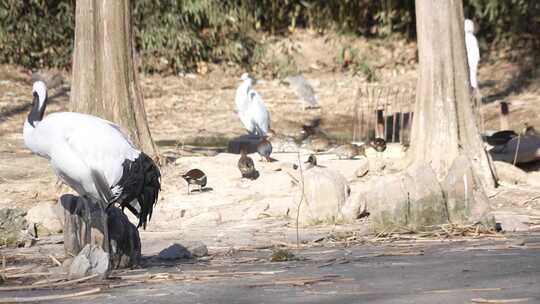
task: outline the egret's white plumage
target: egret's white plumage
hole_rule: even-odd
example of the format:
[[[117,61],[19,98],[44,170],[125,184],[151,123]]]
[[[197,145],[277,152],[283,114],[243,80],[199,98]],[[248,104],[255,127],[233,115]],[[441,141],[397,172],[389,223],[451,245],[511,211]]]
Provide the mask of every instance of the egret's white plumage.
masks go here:
[[[480,54],[478,45],[478,41],[474,35],[474,23],[469,19],[464,20],[465,38],[465,42],[467,54],[467,60],[469,68],[471,86],[476,89],[477,87],[477,69],[480,58]]]
[[[239,117],[244,126],[250,134],[257,134],[261,136],[266,136],[270,129],[270,115],[261,96],[252,88],[253,80],[246,72],[241,76],[242,84],[237,89],[235,99],[236,106]]]
[[[153,205],[157,199],[160,184],[159,180],[160,176],[159,171],[151,159],[135,147],[117,125],[103,119],[85,114],[70,112],[60,112],[51,114],[43,118],[46,105],[46,87],[43,82],[39,81],[33,85],[34,103],[32,109],[24,125],[23,135],[26,146],[33,152],[48,159],[55,173],[81,196],[109,204],[119,202],[122,207],[126,207],[137,215],[140,221],[139,225],[145,225],[147,218],[151,216]],[[138,205],[131,202],[138,199]]]

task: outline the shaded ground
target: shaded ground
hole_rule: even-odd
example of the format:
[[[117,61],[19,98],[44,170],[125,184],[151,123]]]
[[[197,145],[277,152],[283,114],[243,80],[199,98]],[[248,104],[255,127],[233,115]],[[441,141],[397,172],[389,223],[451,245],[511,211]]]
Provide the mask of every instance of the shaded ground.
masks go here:
[[[100,285],[104,290],[97,294],[77,298],[78,303],[299,303],[488,303],[487,300],[500,300],[492,303],[540,303],[540,234],[518,235],[514,234],[482,238],[460,238],[448,240],[412,239],[373,241],[369,239],[351,243],[324,241],[299,250],[289,249],[294,255],[294,260],[282,262],[271,262],[272,249],[245,247],[226,250],[210,247],[210,258],[172,262],[159,262],[146,253],[147,269],[115,272],[116,280],[109,280],[110,287],[90,282],[64,289],[36,291],[3,292],[2,297],[31,296],[67,293],[89,289]],[[43,255],[56,251],[53,245],[40,251]],[[55,303],[70,303],[75,299],[71,299]],[[119,287],[127,283],[130,287]]]

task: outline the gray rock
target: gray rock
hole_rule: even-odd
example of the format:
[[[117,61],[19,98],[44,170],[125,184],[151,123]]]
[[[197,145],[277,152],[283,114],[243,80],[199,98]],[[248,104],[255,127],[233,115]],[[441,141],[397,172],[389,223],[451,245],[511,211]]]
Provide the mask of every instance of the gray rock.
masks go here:
[[[108,228],[110,244],[110,260],[112,269],[131,267],[139,265],[141,256],[141,246],[139,234],[136,226],[132,224],[124,213],[119,209],[115,207],[110,207],[107,212],[108,218]],[[65,212],[64,241],[64,249],[67,255],[77,255],[85,245],[92,243],[92,239],[89,234],[89,230],[100,230],[101,224],[98,205],[90,202],[89,205],[92,221],[90,228],[84,219],[86,201],[79,197],[71,195],[63,195],[60,200]]]
[[[186,246],[192,257],[203,257],[208,255],[208,250],[207,246],[203,243],[199,241],[196,241],[187,245]]]
[[[59,214],[59,204],[56,202],[40,202],[29,210],[26,216],[26,220],[30,223],[41,224],[49,233],[58,233],[62,232],[63,226],[63,220]]]
[[[356,177],[362,177],[366,175],[369,171],[370,164],[367,158],[363,157],[357,162],[359,163],[358,167],[355,172]]]
[[[26,232],[26,228],[29,227],[25,218],[26,213],[24,210],[17,208],[4,208],[0,210],[0,245],[15,246],[19,246],[24,245],[28,237]]]
[[[102,278],[106,278],[109,273],[110,267],[109,254],[104,251],[99,247],[92,245],[86,245],[73,260],[70,266],[69,271],[69,279],[75,279],[83,277],[90,275],[97,274]]]
[[[499,161],[494,161],[495,168],[500,182],[505,182],[509,184],[523,184],[527,183],[528,176],[526,172],[517,167],[505,162]]]
[[[158,256],[160,259],[167,260],[188,259],[192,258],[191,252],[184,246],[180,244],[176,243],[174,243],[160,252]]]
[[[25,249],[26,248],[29,248],[35,245],[36,243],[36,239],[32,238],[27,238],[24,244]]]
[[[528,215],[515,214],[509,213],[500,213],[494,212],[494,216],[497,223],[500,223],[502,230],[508,232],[524,232],[529,231],[530,227],[529,226],[530,219]]]
[[[350,188],[347,181],[342,174],[331,169],[320,167],[314,167],[304,172],[304,199],[303,203],[300,207],[298,222],[303,226],[316,225],[323,223],[343,223],[344,219],[342,209],[346,201],[350,195]]]
[[[65,259],[62,263],[62,267],[66,270],[69,270],[73,262],[74,258],[69,258]]]

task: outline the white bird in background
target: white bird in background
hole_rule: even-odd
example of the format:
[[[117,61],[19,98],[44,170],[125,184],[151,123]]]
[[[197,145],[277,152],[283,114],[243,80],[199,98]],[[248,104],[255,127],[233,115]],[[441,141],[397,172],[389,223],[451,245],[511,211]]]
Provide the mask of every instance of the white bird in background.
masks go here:
[[[152,159],[144,153],[135,148],[128,138],[117,125],[97,117],[85,114],[70,112],[63,112],[53,113],[43,118],[47,102],[47,89],[45,83],[41,81],[36,81],[33,86],[33,102],[31,110],[24,124],[23,132],[25,145],[34,153],[48,159],[56,174],[82,197],[102,204],[108,207],[115,203],[119,203],[123,210],[126,206],[139,220],[138,227],[146,228],[146,224],[152,215],[153,208],[156,203],[160,189],[160,171]]]
[[[267,136],[270,129],[270,115],[261,96],[252,88],[253,80],[246,72],[241,76],[242,84],[237,89],[235,99],[236,106],[240,120],[250,134],[256,134],[260,136]]]
[[[480,54],[478,45],[478,41],[474,35],[474,25],[473,21],[469,19],[465,19],[464,23],[465,35],[465,42],[467,54],[468,63],[470,75],[470,81],[471,85],[475,90],[477,87],[477,68],[480,58]]]

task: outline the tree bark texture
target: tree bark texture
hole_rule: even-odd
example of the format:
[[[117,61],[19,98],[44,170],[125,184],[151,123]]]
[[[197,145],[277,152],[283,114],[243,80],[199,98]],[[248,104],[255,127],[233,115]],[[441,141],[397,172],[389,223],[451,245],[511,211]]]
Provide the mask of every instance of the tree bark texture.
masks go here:
[[[417,86],[416,102],[410,156],[413,162],[427,163],[431,165],[440,182],[444,179],[458,156],[463,155],[467,158],[473,170],[476,183],[479,189],[491,189],[496,186],[496,177],[490,160],[483,146],[473,112],[464,38],[462,0],[416,0],[416,7],[419,59],[419,76]]]
[[[76,23],[70,107],[74,111],[92,114],[114,122],[121,126],[128,134],[133,143],[149,155],[156,159],[157,152],[151,137],[146,116],[143,99],[138,83],[137,74],[134,59],[135,54],[132,29],[130,0],[78,0],[76,4]]]

